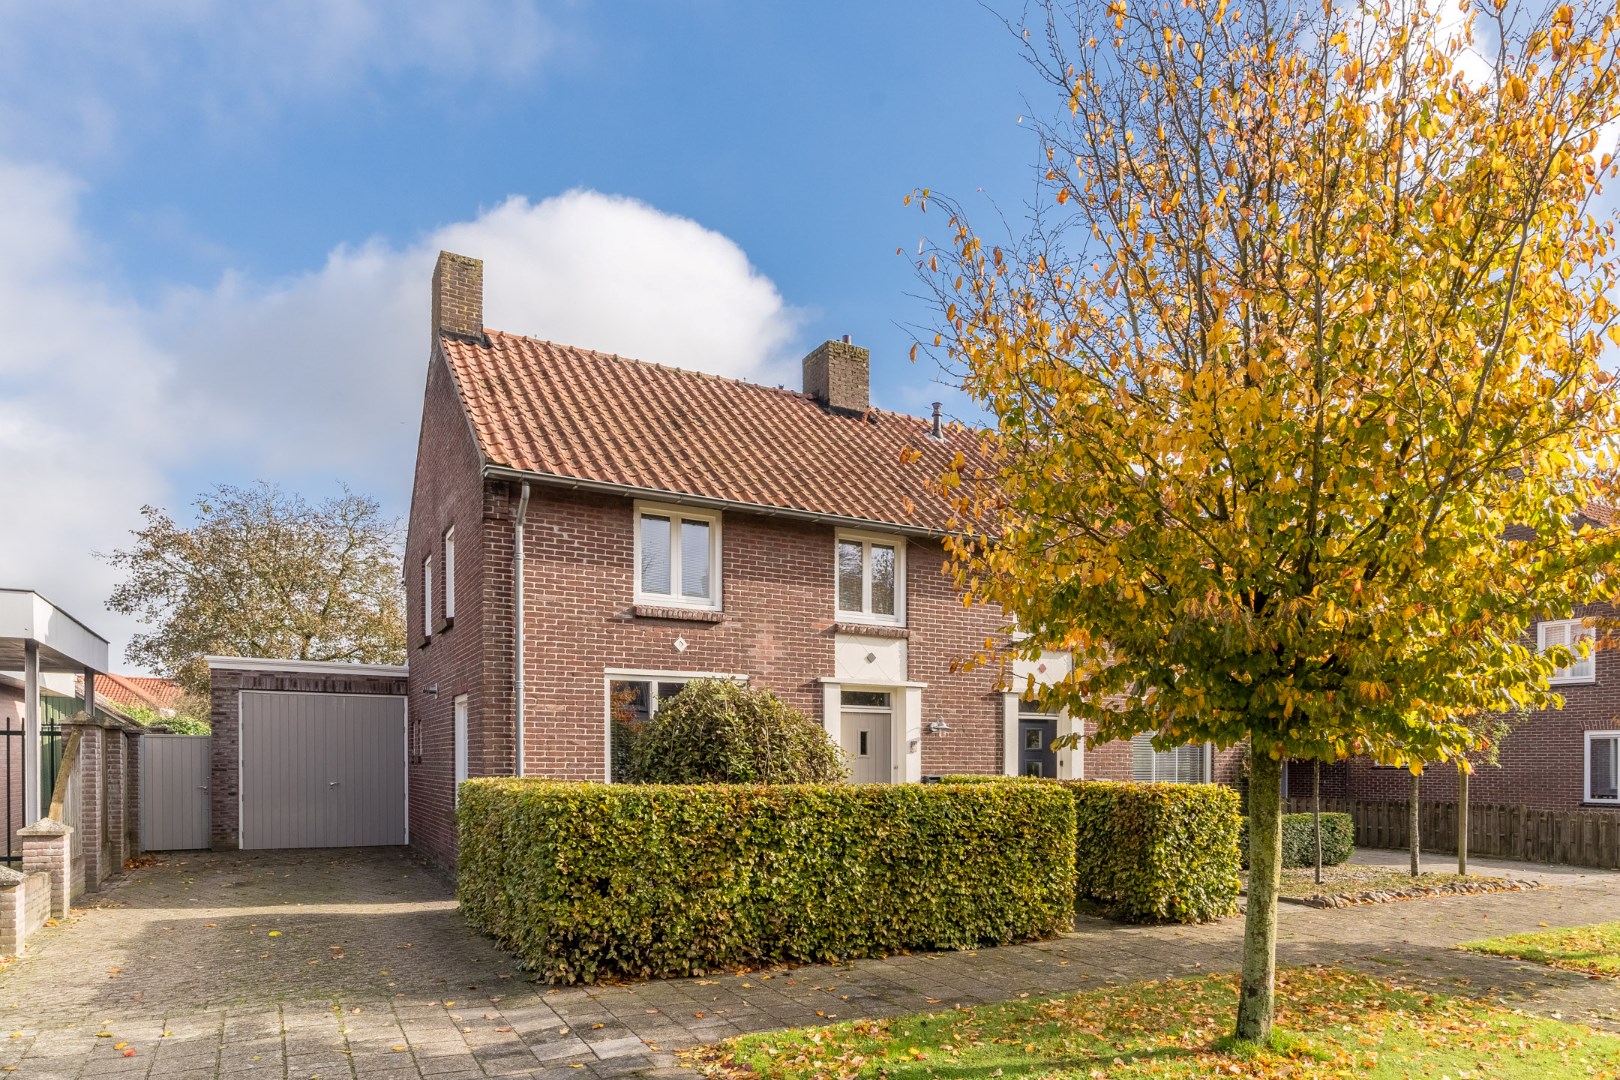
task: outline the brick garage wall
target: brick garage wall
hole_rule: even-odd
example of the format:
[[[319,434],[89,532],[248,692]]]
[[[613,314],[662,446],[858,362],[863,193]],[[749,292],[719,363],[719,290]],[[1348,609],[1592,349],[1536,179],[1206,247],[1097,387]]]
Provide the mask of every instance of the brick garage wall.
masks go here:
[[[481,460],[444,358],[436,343],[429,363],[405,558],[408,658],[411,673],[409,704],[409,822],[412,844],[444,864],[454,859],[453,784],[453,708],[456,695],[468,694],[471,775],[510,773],[510,739],[500,745],[485,717],[512,715],[510,699],[491,701],[485,690],[485,658],[501,650],[486,645],[486,633],[506,634],[505,653],[510,657],[510,617],[492,622],[484,615],[491,596],[511,592],[510,512],[505,522],[486,522],[486,516],[501,510],[486,504]],[[453,524],[456,538],[456,613],[451,626],[444,623],[444,533]],[[431,553],[434,561],[434,635],[425,637],[422,559]],[[507,532],[506,561],[491,561],[488,533]]]
[[[406,678],[380,675],[311,673],[292,670],[257,670],[211,667],[210,824],[211,847],[215,850],[236,850],[240,845],[239,795],[240,697],[241,691],[275,691],[334,694],[405,695]]]

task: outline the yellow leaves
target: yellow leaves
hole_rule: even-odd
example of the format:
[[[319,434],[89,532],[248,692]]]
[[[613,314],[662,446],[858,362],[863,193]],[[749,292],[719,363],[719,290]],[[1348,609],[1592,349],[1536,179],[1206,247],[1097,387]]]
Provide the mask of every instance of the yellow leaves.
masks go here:
[[[1060,205],[1066,204],[1070,196],[1067,187],[1059,189],[1056,195],[1056,202]]]
[[[1516,73],[1511,73],[1508,77],[1504,89],[1507,99],[1517,104],[1523,104],[1529,98],[1529,84]]]

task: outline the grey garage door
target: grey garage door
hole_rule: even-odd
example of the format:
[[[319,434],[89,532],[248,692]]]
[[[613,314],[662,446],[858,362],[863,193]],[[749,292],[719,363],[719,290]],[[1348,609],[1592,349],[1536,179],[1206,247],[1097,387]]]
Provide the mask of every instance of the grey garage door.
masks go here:
[[[242,691],[241,698],[241,847],[254,849],[396,845],[405,844],[405,702],[401,697],[307,693]]]

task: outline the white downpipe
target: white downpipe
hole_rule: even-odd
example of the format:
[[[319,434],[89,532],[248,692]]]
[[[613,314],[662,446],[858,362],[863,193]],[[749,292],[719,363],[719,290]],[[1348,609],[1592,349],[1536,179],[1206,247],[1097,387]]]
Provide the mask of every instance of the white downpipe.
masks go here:
[[[525,773],[525,680],[524,676],[525,656],[525,606],[524,541],[525,521],[530,495],[530,483],[524,482],[521,488],[514,531],[515,633],[514,697],[515,701],[515,776],[522,777]]]

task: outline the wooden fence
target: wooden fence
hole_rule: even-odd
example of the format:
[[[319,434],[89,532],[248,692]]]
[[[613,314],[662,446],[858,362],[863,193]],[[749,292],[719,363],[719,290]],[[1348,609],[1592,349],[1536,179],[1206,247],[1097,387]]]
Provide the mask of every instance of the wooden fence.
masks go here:
[[[1515,805],[1469,803],[1469,850],[1471,855],[1620,870],[1620,812],[1600,810],[1541,810]],[[1323,798],[1322,811],[1351,814],[1357,846],[1398,849],[1408,847],[1408,805],[1407,801]],[[1456,802],[1422,801],[1420,805],[1420,848],[1425,851],[1449,853],[1456,851],[1458,808]],[[1292,813],[1311,812],[1310,798],[1285,799],[1285,811]]]

